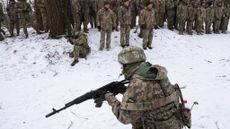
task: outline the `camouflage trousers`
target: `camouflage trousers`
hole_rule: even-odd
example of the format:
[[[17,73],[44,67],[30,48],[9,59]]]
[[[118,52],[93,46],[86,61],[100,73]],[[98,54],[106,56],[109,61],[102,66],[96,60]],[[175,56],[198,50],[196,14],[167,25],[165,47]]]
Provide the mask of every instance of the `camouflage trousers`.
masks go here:
[[[81,20],[83,23],[83,28],[84,32],[88,32],[88,28],[89,18],[89,13],[87,12],[82,12],[81,15],[82,20]]]
[[[176,16],[175,8],[171,8],[173,9],[168,9],[167,12],[166,16],[167,14],[167,21],[168,29],[173,30],[174,29],[175,21],[175,14]]]
[[[131,14],[131,28],[134,28],[136,25],[136,19],[138,15],[137,11],[132,11]]]
[[[190,35],[194,34],[193,33],[193,22],[194,24],[193,20],[188,20],[187,23],[187,33]]]
[[[11,37],[12,36],[14,36],[14,28],[16,28],[17,34],[18,36],[19,34],[20,29],[19,26],[19,21],[17,20],[10,20],[10,29],[9,29]]]
[[[81,46],[74,45],[74,49],[72,53],[73,53],[74,59],[74,60],[78,60],[80,58],[86,58],[86,57],[90,51],[87,49]]]
[[[121,27],[120,30],[120,42],[122,47],[127,46],[129,46],[129,42],[130,32],[130,25],[126,25],[125,27]]]
[[[27,27],[30,21],[30,20],[29,16],[24,17],[19,19],[20,24],[23,28],[24,33],[27,38],[28,36],[28,34]]]
[[[73,13],[74,15],[73,16],[74,24],[74,28],[76,28],[79,32],[80,30],[80,23],[81,25],[80,13]]]
[[[43,30],[48,31],[48,27],[49,29],[48,25],[47,18],[46,8],[45,8],[41,7],[43,8],[38,8],[39,14],[40,12],[41,17],[42,21],[41,19],[42,22]]]
[[[219,32],[221,21],[220,19],[216,19],[215,21],[214,19],[213,28],[214,33],[219,34],[217,33],[221,33]]]
[[[201,35],[202,33],[203,21],[201,20],[197,20],[196,23],[196,31],[198,35]]]
[[[143,48],[151,47],[152,43],[153,35],[153,29],[144,29],[143,32]]]
[[[100,46],[100,50],[103,50],[105,45],[105,38],[106,40],[106,49],[109,50],[110,49],[111,37],[112,30],[107,30],[101,29],[101,33]]]
[[[205,20],[205,33],[207,34],[211,34],[211,27],[212,23],[211,20],[207,20],[206,22]]]
[[[162,27],[164,26],[165,16],[165,12],[159,12],[158,17],[159,15],[158,20],[158,24],[161,28]]]
[[[184,19],[180,19],[179,21],[178,19],[179,25],[179,34],[183,34],[185,26],[185,24],[186,20]]]
[[[229,22],[229,17],[223,17],[221,23],[220,27],[223,34],[224,33],[227,31],[227,30]]]

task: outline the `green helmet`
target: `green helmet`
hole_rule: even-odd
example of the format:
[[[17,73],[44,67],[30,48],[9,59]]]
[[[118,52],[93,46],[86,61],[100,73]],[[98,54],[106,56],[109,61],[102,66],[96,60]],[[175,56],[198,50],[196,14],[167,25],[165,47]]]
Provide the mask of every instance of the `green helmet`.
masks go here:
[[[140,62],[145,62],[146,58],[146,56],[144,52],[141,48],[133,46],[131,46],[124,48],[118,55],[118,62],[122,64],[130,64]]]

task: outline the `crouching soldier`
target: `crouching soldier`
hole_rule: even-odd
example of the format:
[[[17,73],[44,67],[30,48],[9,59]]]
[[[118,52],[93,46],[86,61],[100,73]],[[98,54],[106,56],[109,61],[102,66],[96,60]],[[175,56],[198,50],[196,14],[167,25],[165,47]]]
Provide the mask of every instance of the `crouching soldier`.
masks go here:
[[[79,32],[75,31],[72,33],[73,35],[69,40],[69,42],[73,45],[74,45],[73,51],[71,52],[69,56],[75,59],[73,61],[71,64],[71,66],[73,66],[80,61],[77,59],[82,58],[86,58],[86,56],[90,53],[91,49],[88,44],[88,42],[87,35],[83,32]]]

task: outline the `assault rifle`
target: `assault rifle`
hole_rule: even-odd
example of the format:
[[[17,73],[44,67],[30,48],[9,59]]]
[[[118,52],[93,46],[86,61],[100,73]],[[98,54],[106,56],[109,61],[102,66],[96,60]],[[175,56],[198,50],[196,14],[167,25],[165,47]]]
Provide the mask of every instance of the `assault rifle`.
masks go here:
[[[66,103],[64,107],[57,110],[58,109],[52,109],[53,111],[45,116],[47,118],[51,116],[76,104],[79,104],[87,100],[94,99],[96,104],[96,107],[101,107],[105,99],[102,97],[100,96],[104,96],[105,93],[109,91],[115,95],[120,94],[118,93],[123,93],[125,92],[127,87],[124,85],[130,82],[127,80],[123,80],[121,81],[115,81],[108,84],[100,88],[89,92],[75,99],[70,102]]]

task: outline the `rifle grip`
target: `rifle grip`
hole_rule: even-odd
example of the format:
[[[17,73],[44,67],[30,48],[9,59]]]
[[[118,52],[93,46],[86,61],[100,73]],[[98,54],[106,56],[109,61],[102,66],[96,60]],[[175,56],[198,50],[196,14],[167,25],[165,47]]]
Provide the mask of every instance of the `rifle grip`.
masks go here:
[[[102,106],[103,102],[104,101],[100,101],[96,102],[96,103],[95,107],[98,108],[100,108]]]

